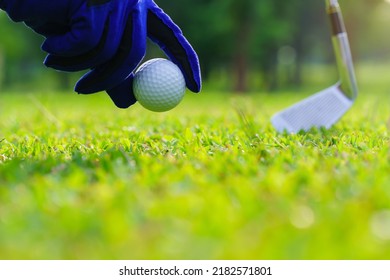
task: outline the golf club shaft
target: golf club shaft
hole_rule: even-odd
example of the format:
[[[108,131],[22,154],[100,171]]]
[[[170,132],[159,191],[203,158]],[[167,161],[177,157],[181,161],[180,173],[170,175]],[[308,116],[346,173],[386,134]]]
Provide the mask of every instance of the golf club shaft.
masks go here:
[[[331,22],[332,28],[332,41],[339,73],[340,79],[340,86],[347,97],[352,100],[356,99],[358,92],[357,84],[352,59],[348,38],[340,7],[337,0],[327,0],[327,12],[329,16]]]

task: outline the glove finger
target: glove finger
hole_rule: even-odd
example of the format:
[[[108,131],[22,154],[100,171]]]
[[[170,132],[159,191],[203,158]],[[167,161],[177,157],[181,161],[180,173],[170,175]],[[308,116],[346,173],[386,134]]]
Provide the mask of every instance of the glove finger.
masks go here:
[[[65,56],[50,54],[45,58],[44,64],[48,67],[63,71],[74,72],[83,70],[93,68],[103,63],[111,58],[115,53],[119,44],[118,40],[115,38],[119,37],[115,35],[116,30],[111,28],[110,29],[110,24],[106,23],[101,39],[97,46],[91,50],[86,53],[79,55],[69,57]]]
[[[127,79],[117,86],[113,88],[106,91],[116,106],[123,109],[127,108],[134,104],[137,101],[134,95],[133,90],[133,80],[134,76],[132,73]]]
[[[46,58],[44,62],[46,66],[59,70],[66,71],[79,71],[94,68],[107,62],[113,57],[118,50],[124,30],[125,22],[131,10],[128,6],[130,2],[122,2],[122,4],[118,4],[112,7],[111,8],[111,12],[106,21],[100,41],[94,48],[87,52],[79,55],[69,57],[61,55],[49,54]]]
[[[199,62],[197,54],[182,33],[180,29],[163,10],[156,5],[152,0],[152,5],[148,8],[147,23],[147,30],[148,36],[153,42],[157,43],[160,47],[173,62],[179,66],[185,78],[187,87],[194,92],[199,92],[201,89],[201,78]]]
[[[108,23],[107,21],[110,10],[107,4],[98,6],[92,9],[88,6],[90,1],[85,1],[85,2],[74,15],[71,20],[69,32],[59,35],[48,36],[42,45],[42,49],[48,53],[61,56],[66,56],[68,57],[82,55],[92,50],[99,44],[105,29]]]
[[[146,17],[145,10],[140,4],[128,17],[120,45],[120,46],[114,57],[104,64],[97,67],[86,74],[80,79],[76,85],[75,91],[81,93],[87,94],[114,88],[129,76],[134,70],[144,57],[146,50]]]

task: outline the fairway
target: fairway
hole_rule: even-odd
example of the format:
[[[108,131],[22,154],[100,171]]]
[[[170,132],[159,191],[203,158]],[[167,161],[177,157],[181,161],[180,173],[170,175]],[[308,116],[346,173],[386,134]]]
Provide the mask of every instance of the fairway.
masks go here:
[[[151,113],[137,105],[127,110],[116,109],[105,95],[79,96],[73,93],[1,93],[0,133],[0,259],[386,259],[390,258],[390,107],[389,88],[372,88],[368,85],[363,87],[357,102],[338,124],[328,131],[313,131],[296,135],[277,134],[268,121],[273,113],[307,96],[311,92],[261,93],[242,96],[205,90],[199,95],[188,93],[180,106],[167,113]]]

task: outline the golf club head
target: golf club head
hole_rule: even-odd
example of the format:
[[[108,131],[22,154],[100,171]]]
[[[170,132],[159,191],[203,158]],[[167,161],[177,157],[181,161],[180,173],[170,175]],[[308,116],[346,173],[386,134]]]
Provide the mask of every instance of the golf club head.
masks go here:
[[[337,0],[326,0],[327,6],[327,10],[332,26],[332,40],[339,76],[339,82],[335,85],[324,90],[276,114],[272,117],[271,121],[277,131],[281,132],[296,133],[302,130],[307,131],[314,127],[319,128],[329,128],[339,120],[348,110],[352,105],[357,96],[358,91],[349,43],[344,23],[339,5]]]
[[[340,85],[336,84],[303,100],[276,114],[272,117],[271,121],[276,130],[280,132],[297,133],[301,131],[307,131],[315,127],[318,128],[329,128],[340,119],[353,104],[353,100],[349,99],[341,90]]]

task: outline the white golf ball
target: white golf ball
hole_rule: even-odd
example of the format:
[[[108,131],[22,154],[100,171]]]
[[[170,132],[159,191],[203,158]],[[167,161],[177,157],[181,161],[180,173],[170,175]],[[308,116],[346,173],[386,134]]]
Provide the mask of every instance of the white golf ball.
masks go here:
[[[149,110],[157,112],[162,112],[170,110],[177,106],[180,103],[184,96],[186,85],[182,72],[177,65],[167,59],[157,58],[148,61],[141,65],[135,74],[133,84],[133,88],[134,94],[138,102],[144,107]]]

